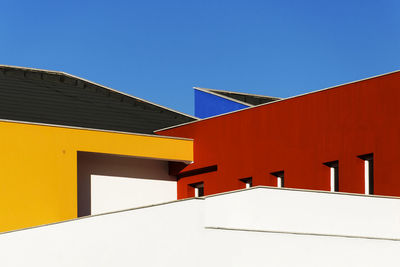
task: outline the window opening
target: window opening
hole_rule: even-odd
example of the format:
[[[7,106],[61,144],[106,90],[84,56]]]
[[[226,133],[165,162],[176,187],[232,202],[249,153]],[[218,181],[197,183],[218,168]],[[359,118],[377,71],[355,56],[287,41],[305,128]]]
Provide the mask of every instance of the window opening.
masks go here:
[[[333,192],[339,192],[339,161],[330,161],[332,162],[327,162],[323,164],[327,166],[330,168],[330,191]]]
[[[284,187],[284,171],[278,171],[280,172],[275,172],[270,174],[274,176],[277,177],[277,187],[280,188]]]
[[[190,186],[194,188],[194,196],[196,197],[200,197],[204,196],[204,183],[202,182],[198,183],[192,184]]]
[[[360,159],[364,160],[364,175],[365,193],[367,195],[374,194],[374,162],[373,153],[372,153],[370,154],[369,154],[358,156]]]
[[[252,181],[252,177],[247,177],[249,178],[244,178],[239,180],[245,184],[245,188],[249,188],[253,186]]]

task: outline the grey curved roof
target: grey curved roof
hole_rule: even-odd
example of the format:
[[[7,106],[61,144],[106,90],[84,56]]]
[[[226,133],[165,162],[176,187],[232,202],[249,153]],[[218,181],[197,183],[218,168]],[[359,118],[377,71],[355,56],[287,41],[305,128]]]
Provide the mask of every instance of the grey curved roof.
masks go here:
[[[0,119],[34,122],[90,128],[139,133],[152,134],[155,130],[197,120],[195,117],[178,112],[147,101],[63,72],[51,71],[37,69],[0,65]]]

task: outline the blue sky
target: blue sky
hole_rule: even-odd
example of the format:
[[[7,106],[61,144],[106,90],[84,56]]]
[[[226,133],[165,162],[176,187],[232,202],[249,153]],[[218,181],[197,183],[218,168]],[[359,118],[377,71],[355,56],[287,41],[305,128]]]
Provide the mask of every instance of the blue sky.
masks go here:
[[[20,1],[2,2],[1,10],[0,64],[13,65],[64,71],[183,112],[193,114],[193,86],[245,92],[272,96],[287,97],[400,69],[400,1],[396,0],[299,1],[251,1],[186,0],[108,1]]]

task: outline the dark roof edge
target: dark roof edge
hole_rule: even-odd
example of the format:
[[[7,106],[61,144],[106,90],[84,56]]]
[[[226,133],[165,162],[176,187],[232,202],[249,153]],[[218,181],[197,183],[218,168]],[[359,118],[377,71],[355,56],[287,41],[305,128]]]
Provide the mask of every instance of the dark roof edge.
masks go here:
[[[284,99],[280,97],[275,97],[263,95],[254,94],[239,92],[224,90],[208,88],[203,88],[195,87],[193,88],[197,88],[209,91],[215,92],[228,93],[244,95],[249,96],[265,98],[270,98],[279,100],[280,99]]]
[[[8,65],[1,65],[0,63],[0,68],[6,68],[22,70],[36,72],[42,72],[55,75],[65,76],[70,78],[75,79],[88,83],[92,85],[98,86],[108,90],[125,96],[136,100],[141,101],[154,106],[173,112],[193,119],[196,120],[200,120],[197,117],[177,111],[163,106],[146,100],[140,98],[114,89],[107,86],[102,85],[85,79],[65,72],[48,70],[33,68],[24,67]]]
[[[76,126],[60,125],[56,124],[44,123],[25,121],[12,120],[6,119],[1,119],[0,117],[0,122],[15,123],[42,126],[60,128],[79,130],[95,131],[99,132],[112,133],[130,135],[161,138],[178,140],[193,141],[191,138],[177,137],[161,135],[151,134],[140,133],[128,132],[112,130],[89,128]]]
[[[233,99],[235,98],[230,98],[230,97],[218,94],[212,91],[209,91],[210,89],[195,87],[192,88],[199,91],[200,91],[217,96],[221,98],[227,99],[227,100],[238,103],[244,105],[248,107],[252,107],[255,106],[250,104],[239,100]]]
[[[339,87],[356,83],[361,82],[368,80],[385,76],[400,72],[400,70],[394,70],[396,71],[389,72],[382,74],[373,76],[358,80],[333,86],[306,93],[286,98],[281,99],[276,101],[262,104],[230,112],[209,117],[203,119],[199,119],[196,121],[189,122],[176,125],[168,127],[154,131],[156,133],[162,131],[171,129],[202,121],[212,119],[218,117],[229,115],[233,113],[239,112],[243,112],[249,109],[252,109],[259,108],[266,105],[275,104],[283,101],[287,101],[296,98],[301,97],[312,94],[333,89]]]

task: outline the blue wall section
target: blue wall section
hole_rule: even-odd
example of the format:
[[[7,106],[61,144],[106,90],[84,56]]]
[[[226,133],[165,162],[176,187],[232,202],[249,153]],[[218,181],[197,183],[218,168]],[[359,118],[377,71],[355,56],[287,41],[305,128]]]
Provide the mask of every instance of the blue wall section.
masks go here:
[[[195,116],[199,118],[205,118],[225,113],[233,111],[242,109],[248,107],[248,106],[218,96],[213,94],[208,93],[195,89]]]

